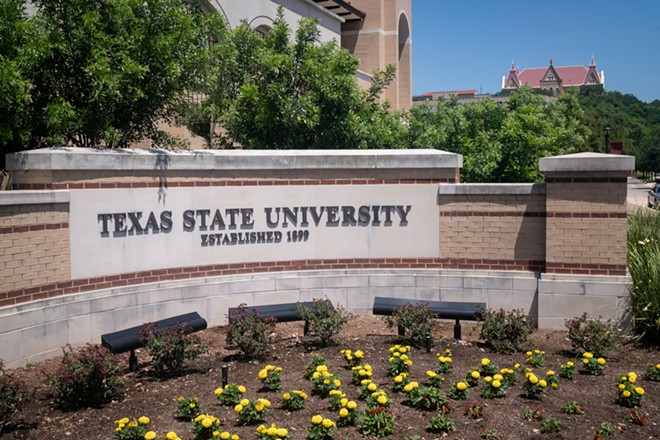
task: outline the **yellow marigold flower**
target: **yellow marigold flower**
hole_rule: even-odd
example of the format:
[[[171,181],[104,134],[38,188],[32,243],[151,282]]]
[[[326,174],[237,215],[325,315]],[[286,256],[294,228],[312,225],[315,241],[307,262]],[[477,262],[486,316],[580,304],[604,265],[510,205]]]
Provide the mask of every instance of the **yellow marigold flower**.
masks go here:
[[[238,435],[235,434],[231,436],[231,440],[240,440]]]
[[[354,354],[356,358],[360,359],[363,358],[363,351],[361,350],[357,350]]]
[[[532,356],[532,352],[531,351],[527,351],[526,354],[526,356]]]
[[[557,383],[552,383],[551,387],[556,389],[557,387]]]
[[[624,384],[620,384],[619,383],[618,388],[621,390],[625,389],[625,385]]]
[[[467,387],[467,383],[461,381],[456,384],[456,387],[457,389],[462,391],[466,389]]]
[[[657,368],[655,369],[659,369],[660,371],[660,363],[659,363],[658,364],[657,363],[655,367]]]
[[[212,436],[215,437],[220,437],[220,432],[218,431],[213,431]]]
[[[220,437],[222,438],[220,439],[226,440],[230,439],[230,434],[226,431],[222,433]]]
[[[209,417],[205,417],[202,421],[202,423],[201,423],[204,428],[209,428],[213,423],[213,422]]]
[[[262,369],[258,374],[258,377],[263,380],[264,379],[266,379],[268,375],[268,371],[266,369]]]
[[[545,380],[541,380],[538,382],[540,387],[544,388],[547,387],[547,382]]]
[[[471,373],[471,377],[474,379],[478,379],[480,377],[480,373],[477,371],[472,371]]]
[[[364,386],[367,385],[373,381],[369,379],[364,379],[362,380],[361,380],[360,384]]]
[[[493,377],[493,380],[497,380],[499,381],[503,380],[503,376],[499,374],[495,374]]]
[[[244,407],[240,403],[238,404],[234,407],[235,412],[240,413],[242,411]]]
[[[501,382],[498,380],[493,380],[491,385],[495,388],[499,388],[501,386]]]
[[[278,428],[277,431],[277,436],[282,437],[282,438],[287,436],[288,434],[288,430],[284,428]]]
[[[272,427],[267,428],[266,433],[269,437],[274,437],[277,433],[277,428],[273,425],[270,426]]]
[[[290,400],[291,396],[290,393],[286,393],[284,394],[283,395],[283,399],[286,400]]]
[[[575,364],[571,361],[569,361],[568,363],[567,361],[567,366],[569,367],[573,367],[574,365]]]
[[[349,401],[346,406],[348,407],[346,408],[353,410],[357,408],[357,403],[354,401]]]
[[[189,405],[190,408],[195,408],[196,404],[195,406],[195,403],[191,402]]]
[[[180,396],[176,399],[179,401],[182,401],[186,399],[184,398],[186,397]]]
[[[153,431],[149,431],[144,435],[144,439],[147,440],[154,440],[157,436],[157,434]]]
[[[624,397],[630,397],[631,395],[630,391],[626,390],[624,391],[622,392],[624,393],[622,393]]]
[[[240,393],[242,394],[246,392],[246,388],[242,385],[239,385],[237,388]]]
[[[266,399],[261,398],[257,400],[259,401],[258,402],[262,404],[267,408],[271,406],[271,405],[270,401]]]
[[[257,427],[257,432],[261,434],[265,433],[267,430],[267,428],[262,424]]]
[[[583,355],[583,357],[589,359],[593,358],[593,354],[589,352],[585,352]]]
[[[369,383],[369,385],[367,387],[368,390],[374,392],[372,391],[376,391],[378,387],[375,383]]]
[[[117,422],[125,425],[129,423],[130,420],[127,418],[125,417],[121,419]]]
[[[166,439],[169,440],[175,440],[178,436],[175,432],[171,431],[166,434]]]
[[[484,381],[487,383],[489,383],[494,379],[490,376],[486,376],[484,379]]]
[[[196,417],[195,417],[194,421],[197,422],[203,419],[206,415],[205,414],[201,414]]]
[[[214,394],[217,396],[221,395],[223,392],[223,388],[219,387],[215,389]],[[181,399],[182,398],[178,399],[181,400]]]
[[[490,360],[487,358],[482,358],[481,360],[481,364],[482,366],[486,366],[490,364]]]
[[[585,365],[589,363],[589,360],[585,358],[581,361],[583,361],[583,365],[584,363]]]
[[[640,387],[636,387],[635,390],[636,393],[641,396],[644,395],[644,389]]]
[[[403,381],[403,377],[401,376],[396,376],[394,379],[395,383],[401,383]]]
[[[598,358],[597,361],[598,364],[601,365],[605,365],[606,361],[604,358]]]
[[[552,370],[550,370],[546,373],[548,377],[549,376],[554,376],[555,374],[556,373]]]
[[[520,367],[520,365],[521,364],[518,363],[514,364],[514,368],[517,369],[521,368]]]
[[[145,425],[149,424],[150,420],[148,417],[144,416],[143,416],[139,418],[138,421],[140,424]]]
[[[529,382],[533,384],[535,384],[539,382],[539,381],[538,377],[533,374],[530,374],[528,378]]]
[[[330,428],[335,426],[335,424],[332,420],[325,418],[327,419],[323,419],[322,423],[324,427],[329,429]]]
[[[345,408],[341,408],[339,412],[340,417],[347,417],[349,413],[347,409]]]
[[[413,364],[411,360],[407,360],[406,359],[405,364],[410,367]]]
[[[411,384],[410,383],[404,386],[404,391],[406,392],[410,392],[413,388]]]
[[[431,378],[433,378],[437,376],[437,373],[433,372],[435,371],[430,370],[429,369],[426,373],[427,376]]]
[[[319,372],[324,372],[328,370],[328,369],[327,365],[323,364],[316,367],[316,371]]]
[[[388,401],[387,397],[383,395],[382,395],[378,397],[377,402],[381,405],[385,405]]]
[[[265,408],[263,404],[261,403],[257,403],[255,406],[256,411],[260,412],[264,410]]]
[[[311,420],[312,424],[316,424],[317,425],[322,423],[323,421],[323,417],[320,415],[314,415]]]
[[[341,385],[341,384],[340,380],[336,379],[333,382],[334,386],[336,387],[340,387]]]

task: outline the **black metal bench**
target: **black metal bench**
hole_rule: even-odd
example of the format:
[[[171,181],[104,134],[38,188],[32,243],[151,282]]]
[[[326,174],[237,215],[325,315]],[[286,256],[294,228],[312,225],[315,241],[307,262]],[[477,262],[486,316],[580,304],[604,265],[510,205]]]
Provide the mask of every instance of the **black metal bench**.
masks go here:
[[[102,345],[107,348],[113,353],[122,353],[130,351],[129,362],[129,371],[136,371],[138,364],[135,349],[142,347],[143,345],[140,339],[140,334],[144,326],[152,323],[147,323],[142,325],[102,335],[101,338]],[[197,312],[193,312],[153,322],[157,329],[161,330],[172,326],[183,325],[185,329],[192,332],[207,329],[207,322]]]
[[[304,302],[275,304],[254,306],[249,306],[242,308],[243,312],[251,315],[255,315],[259,318],[265,318],[272,317],[278,322],[290,322],[303,320],[298,311],[298,305],[302,305],[314,309],[317,304],[313,301],[308,301]],[[233,307],[228,309],[228,319],[230,323],[234,320],[240,319],[241,308]],[[309,321],[305,321],[304,330],[304,335],[308,337],[310,330]],[[330,301],[324,300],[331,308],[335,308]]]
[[[475,321],[479,319],[482,311],[486,310],[486,303],[476,302],[460,302],[438,301],[414,300],[398,298],[375,297],[372,313],[375,315],[392,315],[395,309],[407,304],[418,305],[427,305],[430,311],[437,317],[443,319],[453,319],[456,321],[454,327],[454,339],[461,340],[461,329],[460,320],[470,320]],[[401,328],[398,333],[401,335]]]

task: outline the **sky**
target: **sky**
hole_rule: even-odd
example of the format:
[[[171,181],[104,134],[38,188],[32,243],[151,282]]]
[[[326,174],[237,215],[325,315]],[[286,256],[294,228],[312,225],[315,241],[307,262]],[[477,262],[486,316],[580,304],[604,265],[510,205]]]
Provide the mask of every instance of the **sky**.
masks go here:
[[[474,89],[483,93],[497,93],[501,88],[502,77],[507,75],[513,60],[520,71],[527,67],[547,67],[551,57],[555,66],[588,65],[593,54],[598,72],[605,71],[605,90],[632,94],[646,103],[660,98],[660,0],[557,0],[540,2],[536,0],[412,0],[413,96],[429,92]]]

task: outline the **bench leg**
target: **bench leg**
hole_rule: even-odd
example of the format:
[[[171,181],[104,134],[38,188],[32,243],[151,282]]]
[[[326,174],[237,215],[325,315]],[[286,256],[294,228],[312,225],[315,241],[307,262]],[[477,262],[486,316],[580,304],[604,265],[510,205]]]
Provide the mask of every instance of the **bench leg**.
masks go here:
[[[454,339],[459,340],[461,340],[461,329],[460,320],[456,318],[456,322],[454,326]]]
[[[130,350],[129,361],[129,372],[133,372],[137,371],[138,367],[138,362],[137,357],[134,350]]]
[[[309,321],[305,321],[304,328],[304,336],[309,336],[310,332],[310,326]]]

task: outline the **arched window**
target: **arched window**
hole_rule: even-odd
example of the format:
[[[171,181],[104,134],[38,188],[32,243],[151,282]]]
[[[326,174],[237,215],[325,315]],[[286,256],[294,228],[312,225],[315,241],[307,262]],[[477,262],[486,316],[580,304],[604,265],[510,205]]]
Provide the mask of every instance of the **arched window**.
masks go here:
[[[255,27],[255,32],[259,37],[264,38],[270,31],[271,29],[272,28],[266,25],[261,25],[256,28]]]
[[[410,29],[407,18],[403,13],[400,16],[398,27],[398,57],[400,60],[404,52],[405,47],[408,42],[410,38]]]

